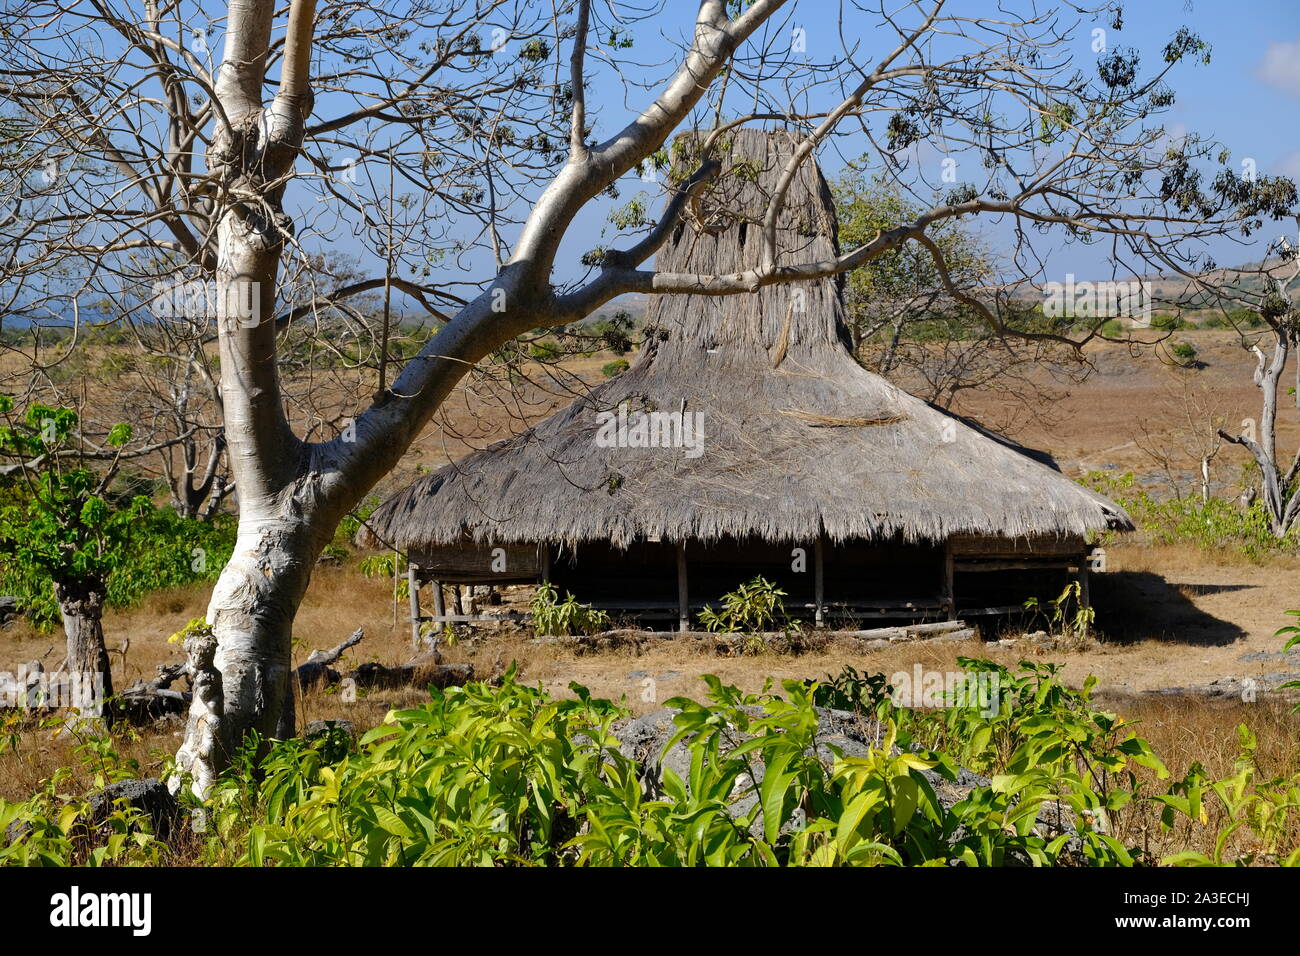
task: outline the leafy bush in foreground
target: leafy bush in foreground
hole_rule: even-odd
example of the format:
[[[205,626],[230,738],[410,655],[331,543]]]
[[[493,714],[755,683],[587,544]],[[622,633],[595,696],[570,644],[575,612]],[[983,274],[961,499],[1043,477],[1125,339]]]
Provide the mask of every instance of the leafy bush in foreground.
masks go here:
[[[991,709],[969,703],[922,712],[895,706],[884,678],[847,672],[826,682],[784,682],[782,696],[745,694],[708,676],[706,700],[674,699],[676,736],[689,756],[683,776],[666,769],[651,783],[641,765],[621,751],[614,726],[626,710],[573,684],[575,699],[557,700],[506,675],[499,687],[478,683],[439,692],[424,707],[394,712],[354,748],[341,734],[277,743],[260,762],[252,740],[201,809],[204,826],[190,837],[191,862],[249,865],[1000,865],[1004,864],[1122,866],[1160,862],[1122,838],[1125,815],[1173,833],[1183,846],[1212,846],[1214,854],[1186,851],[1164,859],[1169,864],[1300,862],[1300,849],[1292,849],[1300,810],[1300,780],[1256,781],[1249,732],[1242,728],[1242,755],[1233,778],[1210,781],[1199,767],[1168,786],[1146,790],[1169,774],[1128,722],[1091,707],[1089,686],[1077,691],[1060,684],[1054,667],[1024,663],[1013,671],[985,660],[962,660],[968,674],[995,675],[1004,691]],[[53,796],[54,788],[23,805],[0,803],[0,825],[25,822],[32,828],[0,851],[0,863],[165,863],[181,853],[152,840],[126,811],[110,832],[123,835],[109,856],[88,851],[81,802]],[[880,732],[878,745],[850,755],[819,741],[819,707],[851,708]],[[940,799],[963,766],[991,775],[991,780]],[[111,749],[101,746],[84,756],[110,762]]]

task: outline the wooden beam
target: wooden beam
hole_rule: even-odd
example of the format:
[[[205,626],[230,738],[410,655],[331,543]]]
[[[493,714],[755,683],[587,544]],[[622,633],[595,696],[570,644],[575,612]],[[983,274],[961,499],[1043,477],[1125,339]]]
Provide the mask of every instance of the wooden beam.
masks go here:
[[[417,650],[420,648],[420,623],[421,615],[419,597],[420,582],[419,577],[419,567],[413,563],[408,563],[407,577],[409,605],[411,617],[411,636],[413,648]]]
[[[824,534],[820,534],[814,545],[814,612],[815,626],[820,627],[824,626],[824,605],[825,601],[824,586]]]
[[[955,562],[955,569],[965,572],[990,572],[1012,570],[1046,571],[1073,570],[1077,561],[1045,560],[1033,561],[1000,559],[983,561],[973,561],[964,559]]]
[[[1013,605],[993,607],[973,608],[963,608],[962,613],[963,617],[989,615],[1007,616],[1017,614],[1022,614],[1027,612],[1027,608],[1023,605]]]
[[[504,612],[499,614],[451,614],[424,616],[420,620],[442,624],[450,622],[511,622],[526,621],[531,618],[531,614],[516,612]]]
[[[551,563],[550,546],[548,542],[542,542],[539,546],[539,578],[541,583],[546,583],[550,581],[551,577]]]
[[[685,544],[678,542],[677,547],[677,557],[678,607],[679,629],[684,632],[690,629],[687,566]]]

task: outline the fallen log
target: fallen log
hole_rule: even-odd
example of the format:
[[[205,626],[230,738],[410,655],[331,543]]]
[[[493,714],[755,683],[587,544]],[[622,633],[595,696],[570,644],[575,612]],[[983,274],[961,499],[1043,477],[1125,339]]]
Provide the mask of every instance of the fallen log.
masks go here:
[[[452,686],[459,686],[474,680],[474,670],[471,664],[444,664],[418,658],[413,661],[394,667],[389,667],[376,662],[366,662],[347,674],[357,688],[376,689],[390,689],[407,686],[432,687],[443,689]]]
[[[341,678],[338,672],[328,666],[338,660],[345,651],[359,643],[364,638],[364,629],[359,627],[348,638],[330,650],[325,651],[314,649],[305,662],[295,670],[294,674],[299,690],[306,691],[321,684],[330,685],[337,683]]]
[[[965,622],[960,620],[951,620],[947,621],[943,621],[923,623],[906,626],[908,630],[921,634],[960,630],[966,628]]]
[[[138,681],[120,693],[112,705],[115,716],[136,724],[150,723],[171,714],[184,714],[192,696],[187,692],[172,690],[171,685],[182,676],[188,674],[188,666],[186,662],[157,665],[158,676],[149,682]]]

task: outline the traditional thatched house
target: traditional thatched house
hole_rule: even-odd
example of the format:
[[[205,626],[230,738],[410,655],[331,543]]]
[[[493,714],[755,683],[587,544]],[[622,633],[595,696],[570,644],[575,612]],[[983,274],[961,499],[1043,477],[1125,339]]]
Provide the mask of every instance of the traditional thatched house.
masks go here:
[[[386,501],[372,516],[367,541],[408,551],[415,580],[464,584],[552,580],[582,601],[640,618],[688,619],[695,611],[759,573],[788,592],[787,605],[814,618],[926,618],[1018,606],[1031,594],[1054,597],[1071,575],[1085,573],[1085,535],[1132,525],[1120,506],[1064,477],[1052,463],[908,394],[857,364],[847,347],[839,282],[827,279],[728,297],[680,295],[651,298],[645,345],[630,369],[525,432],[427,475]],[[659,271],[722,274],[755,265],[768,189],[792,147],[786,134],[751,131],[736,135],[728,153],[729,169],[701,212],[710,228],[684,223],[656,257]],[[817,167],[805,164],[780,216],[778,242],[784,262],[824,259],[836,253],[836,229],[829,191]]]

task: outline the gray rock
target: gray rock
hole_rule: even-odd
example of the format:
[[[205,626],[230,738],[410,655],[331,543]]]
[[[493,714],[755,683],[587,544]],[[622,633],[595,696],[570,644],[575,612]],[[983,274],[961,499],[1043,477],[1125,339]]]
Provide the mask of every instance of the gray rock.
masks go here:
[[[32,825],[25,821],[19,820],[10,824],[5,828],[4,837],[6,844],[13,844],[19,841],[31,833],[33,829]]]
[[[1291,691],[1280,691],[1281,685],[1294,681],[1300,680],[1300,672],[1276,672],[1255,677],[1239,678],[1226,676],[1202,685],[1164,687],[1146,691],[1148,695],[1171,696],[1197,696],[1213,698],[1227,698],[1250,699],[1254,695],[1279,691],[1284,694]]]
[[[662,795],[662,768],[668,768],[683,780],[688,780],[690,771],[690,751],[683,741],[666,750],[667,741],[678,731],[673,719],[679,711],[666,709],[638,717],[625,719],[615,724],[611,731],[622,743],[619,752],[643,766],[646,784],[654,796]],[[819,728],[816,745],[816,755],[829,769],[838,754],[847,757],[863,757],[882,743],[884,730],[878,722],[850,712],[818,708]],[[963,799],[975,788],[990,785],[989,779],[963,769],[952,782],[933,770],[922,771],[943,807],[950,808]],[[755,788],[763,779],[763,764],[754,762],[752,774],[744,774],[738,779],[734,800],[727,810],[736,817],[749,814],[758,800]],[[742,735],[734,734],[729,743],[733,748],[744,741]],[[763,713],[758,707],[749,711],[756,717]]]
[[[93,827],[101,824],[116,810],[125,806],[131,807],[149,818],[154,835],[161,839],[166,839],[179,822],[181,811],[179,804],[163,782],[155,777],[142,780],[124,780],[113,783],[88,797],[90,822]]]
[[[325,733],[332,727],[341,731],[352,739],[356,739],[356,731],[353,723],[345,719],[329,719],[327,720],[311,720],[304,728],[302,736],[308,738]]]
[[[1238,659],[1243,662],[1253,663],[1260,662],[1274,662],[1286,660],[1292,661],[1300,659],[1300,650],[1294,650],[1287,652],[1253,652],[1240,655]]]

